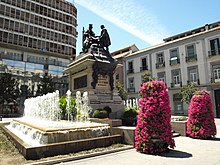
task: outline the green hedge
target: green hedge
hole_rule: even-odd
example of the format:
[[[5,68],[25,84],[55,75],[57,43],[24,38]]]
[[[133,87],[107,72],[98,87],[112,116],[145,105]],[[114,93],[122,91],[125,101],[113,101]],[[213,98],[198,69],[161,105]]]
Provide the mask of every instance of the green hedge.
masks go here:
[[[136,118],[138,114],[138,109],[134,108],[132,108],[130,109],[125,111],[123,117],[126,118],[131,117]]]
[[[108,118],[108,112],[106,110],[100,109],[96,109],[98,110],[95,110],[92,116],[94,118]]]
[[[136,125],[137,117],[139,109],[137,108],[130,108],[132,109],[125,110],[125,111],[122,118],[122,124],[126,126],[134,126]]]

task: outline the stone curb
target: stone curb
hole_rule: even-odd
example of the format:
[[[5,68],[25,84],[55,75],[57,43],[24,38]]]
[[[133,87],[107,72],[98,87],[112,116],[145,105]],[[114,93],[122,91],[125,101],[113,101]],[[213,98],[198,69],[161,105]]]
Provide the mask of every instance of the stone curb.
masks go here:
[[[128,147],[123,147],[116,149],[114,149],[106,151],[101,151],[89,154],[82,155],[69,157],[67,158],[61,158],[50,160],[43,161],[30,163],[24,164],[27,165],[48,165],[61,163],[70,161],[74,161],[83,159],[93,157],[99,156],[112,153],[118,152],[131,149],[135,148],[132,146],[126,146]]]

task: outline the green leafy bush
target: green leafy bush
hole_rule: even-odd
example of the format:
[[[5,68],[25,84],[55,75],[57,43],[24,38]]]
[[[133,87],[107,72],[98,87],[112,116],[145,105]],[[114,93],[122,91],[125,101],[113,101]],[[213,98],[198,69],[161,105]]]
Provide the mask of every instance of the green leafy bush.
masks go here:
[[[137,117],[139,109],[137,108],[130,108],[132,109],[125,110],[124,115],[123,113],[122,123],[123,125],[130,126],[134,126],[136,125]]]
[[[100,109],[96,109],[98,110],[95,110],[92,116],[94,118],[108,118],[108,112],[106,110]]]
[[[138,114],[138,110],[140,109],[137,108],[130,108],[132,109],[125,110],[123,117],[125,118],[130,117],[136,118]]]
[[[59,101],[59,105],[61,110],[60,112],[61,116],[61,119],[67,119],[67,101],[65,96],[62,96]],[[70,114],[72,115],[73,119],[75,119],[77,111],[76,108],[76,98],[72,97],[70,97]]]

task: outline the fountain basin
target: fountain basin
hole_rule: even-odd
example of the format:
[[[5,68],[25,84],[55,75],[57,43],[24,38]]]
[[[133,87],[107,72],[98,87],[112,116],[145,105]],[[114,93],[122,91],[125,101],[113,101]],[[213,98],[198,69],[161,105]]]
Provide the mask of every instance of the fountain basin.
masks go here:
[[[78,140],[62,142],[56,143],[46,144],[38,146],[32,146],[28,145],[25,141],[14,134],[4,125],[0,125],[1,128],[13,143],[22,155],[28,160],[30,159],[33,160],[39,159],[45,157],[54,156],[58,155],[65,154],[82,151],[85,150],[93,149],[99,147],[105,147],[109,146],[113,144],[120,143],[122,142],[122,138],[121,135],[112,135],[87,139]]]
[[[11,125],[6,126],[12,133],[18,136],[22,139],[30,146],[38,146],[42,145],[47,144],[62,142],[77,140],[93,138],[104,136],[108,136],[110,133],[110,126],[107,124],[96,123],[86,122],[64,122],[66,121],[61,122],[57,122],[41,121],[32,119],[30,123],[25,119],[16,119],[18,120],[14,120],[9,124]]]

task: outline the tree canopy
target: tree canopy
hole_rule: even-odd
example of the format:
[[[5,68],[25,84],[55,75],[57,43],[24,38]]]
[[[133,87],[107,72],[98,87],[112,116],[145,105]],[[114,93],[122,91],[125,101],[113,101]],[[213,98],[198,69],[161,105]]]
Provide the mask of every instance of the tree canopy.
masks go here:
[[[0,103],[1,104],[7,103],[7,104],[11,102],[15,102],[20,95],[19,84],[19,83],[15,78],[14,79],[10,73],[0,73]]]

